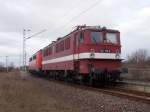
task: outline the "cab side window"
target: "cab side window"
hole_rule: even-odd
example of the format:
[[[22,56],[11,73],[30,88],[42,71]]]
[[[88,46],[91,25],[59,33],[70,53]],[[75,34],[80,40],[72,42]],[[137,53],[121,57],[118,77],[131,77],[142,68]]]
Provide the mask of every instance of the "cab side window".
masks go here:
[[[82,31],[79,36],[79,42],[82,43],[84,42],[84,33]]]

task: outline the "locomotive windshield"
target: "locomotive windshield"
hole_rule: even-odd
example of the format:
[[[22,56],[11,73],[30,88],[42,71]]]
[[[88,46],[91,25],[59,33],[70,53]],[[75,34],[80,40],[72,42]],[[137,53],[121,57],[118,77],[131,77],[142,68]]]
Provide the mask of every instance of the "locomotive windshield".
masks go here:
[[[117,44],[117,34],[115,33],[107,33],[106,36],[107,43],[110,43]]]
[[[91,42],[94,43],[102,43],[103,41],[103,37],[101,32],[91,32]]]

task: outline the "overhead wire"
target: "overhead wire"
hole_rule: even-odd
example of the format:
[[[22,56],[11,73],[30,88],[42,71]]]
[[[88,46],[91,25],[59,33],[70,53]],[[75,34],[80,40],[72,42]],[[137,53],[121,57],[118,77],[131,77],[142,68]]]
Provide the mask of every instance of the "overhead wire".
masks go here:
[[[52,31],[51,33],[53,33],[58,30],[63,28],[63,29],[67,27],[71,22],[75,20],[82,15],[88,11],[92,9],[98,5],[101,0],[97,0],[97,1],[84,10],[75,16],[70,19],[69,21],[57,28]]]
[[[76,6],[80,6],[80,4],[81,0],[78,0],[75,4],[74,3],[75,7],[70,8],[73,10],[68,9],[70,10],[66,11],[64,15],[62,16],[60,21],[61,21],[67,17],[68,16],[70,16],[68,15],[74,11],[75,10],[79,8],[77,7]]]
[[[80,2],[82,1],[78,0],[74,5],[75,5],[75,7],[72,7],[70,11],[70,9],[66,11],[64,15],[60,17],[59,21],[57,22],[56,27],[55,26],[52,32],[53,32],[53,31],[58,29],[59,26],[60,28],[60,24],[64,22],[66,17],[70,16],[70,12],[71,13],[75,10],[79,8],[77,7],[76,6],[80,6]],[[58,27],[57,28],[57,26],[58,26]]]

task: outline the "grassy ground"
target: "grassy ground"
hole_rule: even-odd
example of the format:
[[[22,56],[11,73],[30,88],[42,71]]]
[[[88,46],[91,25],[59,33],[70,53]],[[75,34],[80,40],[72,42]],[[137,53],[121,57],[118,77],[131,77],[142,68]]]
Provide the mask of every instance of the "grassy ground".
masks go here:
[[[0,112],[105,112],[126,112],[130,111],[135,112],[149,112],[150,108],[150,105],[146,104],[140,102],[132,101],[114,96],[104,94],[96,93],[91,91],[74,88],[70,86],[67,86],[55,83],[51,81],[45,80],[40,78],[36,78],[29,75],[29,74],[17,72],[13,72],[9,73],[0,73]]]
[[[57,112],[64,111],[66,112],[70,110],[72,108],[70,107],[66,107],[68,106],[60,102],[58,97],[57,99],[55,95],[55,94],[50,93],[50,91],[46,90],[46,87],[45,89],[34,79],[29,76],[27,77],[22,75],[18,75],[21,73],[15,72],[11,73],[7,73],[9,74],[3,73],[1,73],[0,76],[0,112],[51,112]]]

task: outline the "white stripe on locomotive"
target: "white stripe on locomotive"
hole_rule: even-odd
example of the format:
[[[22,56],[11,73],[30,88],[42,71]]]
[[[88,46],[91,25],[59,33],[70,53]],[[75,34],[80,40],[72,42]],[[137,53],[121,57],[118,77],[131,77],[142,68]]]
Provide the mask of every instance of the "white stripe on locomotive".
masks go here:
[[[42,64],[47,64],[60,62],[71,61],[79,59],[91,59],[90,55],[92,54],[90,53],[81,53],[77,54],[74,54],[66,56],[53,59],[43,61]],[[91,58],[94,59],[122,59],[120,57],[120,53],[119,56],[118,58],[118,53],[116,57],[116,53],[94,53],[95,56]]]

